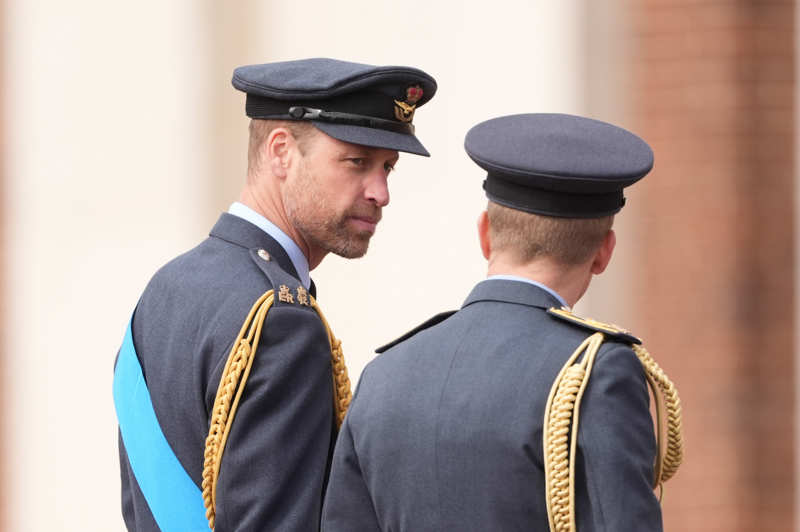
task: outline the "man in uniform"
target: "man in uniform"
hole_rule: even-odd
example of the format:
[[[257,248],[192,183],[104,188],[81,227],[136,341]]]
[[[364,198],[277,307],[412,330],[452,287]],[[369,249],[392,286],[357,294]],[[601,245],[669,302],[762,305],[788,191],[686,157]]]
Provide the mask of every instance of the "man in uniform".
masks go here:
[[[389,199],[387,179],[401,152],[429,155],[414,134],[413,112],[435,95],[436,83],[428,74],[411,67],[380,67],[323,58],[237,67],[232,85],[247,94],[246,113],[251,120],[247,178],[239,201],[221,216],[206,240],[157,271],[138,303],[115,367],[114,398],[119,420],[123,518],[130,531],[208,530],[201,489],[206,487],[204,466],[210,455],[204,450],[220,381],[234,343],[251,307],[270,289],[275,299],[263,326],[241,396],[230,409],[237,416],[221,440],[225,451],[218,468],[209,521],[216,531],[307,531],[317,530],[336,432],[330,345],[325,325],[313,308],[315,289],[309,274],[329,252],[350,258],[363,256]],[[231,399],[221,399],[221,407],[230,407]]]
[[[564,310],[579,301],[594,275],[604,272],[615,246],[612,218],[624,205],[623,188],[642,178],[652,168],[652,152],[645,142],[619,127],[586,118],[553,114],[526,114],[497,118],[477,125],[466,135],[465,148],[472,159],[489,173],[483,185],[490,202],[477,223],[481,250],[488,263],[488,278],[477,284],[459,311],[440,314],[382,349],[365,370],[339,435],[323,513],[322,532],[379,531],[477,531],[548,530],[548,516],[544,432],[552,385],[575,350],[598,329],[590,322],[581,322]],[[609,327],[596,353],[580,405],[576,452],[572,462],[577,531],[635,532],[662,530],[660,506],[653,490],[656,449],[645,373],[630,344],[636,339]],[[575,530],[561,523],[559,530]]]

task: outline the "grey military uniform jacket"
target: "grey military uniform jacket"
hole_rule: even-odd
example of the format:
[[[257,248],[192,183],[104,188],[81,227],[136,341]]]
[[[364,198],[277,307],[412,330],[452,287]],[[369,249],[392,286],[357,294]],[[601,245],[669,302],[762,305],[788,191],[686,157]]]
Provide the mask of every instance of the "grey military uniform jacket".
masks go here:
[[[215,531],[317,531],[334,436],[332,386],[329,344],[324,326],[311,307],[278,303],[269,311],[257,353],[226,446],[218,480]],[[251,306],[266,291],[273,288],[258,249],[265,249],[272,257],[270,276],[281,275],[292,290],[300,284],[290,260],[280,245],[258,227],[225,212],[203,243],[164,266],[150,281],[135,310],[132,326],[134,343],[161,429],[184,469],[200,488],[210,414],[222,371],[232,345]],[[142,531],[158,530],[130,468],[124,446],[120,438],[123,518],[129,530]]]
[[[410,337],[381,354],[366,367],[338,439],[323,515],[322,532],[513,531],[548,531],[544,489],[542,430],[545,405],[553,380],[575,348],[592,332],[548,315],[545,309],[561,305],[553,296],[532,284],[506,280],[487,280],[476,285],[461,310],[445,320]],[[582,402],[577,456],[576,489],[578,531],[630,532],[657,531],[662,529],[660,506],[651,488],[655,445],[647,385],[641,365],[628,345],[609,341],[601,346]]]

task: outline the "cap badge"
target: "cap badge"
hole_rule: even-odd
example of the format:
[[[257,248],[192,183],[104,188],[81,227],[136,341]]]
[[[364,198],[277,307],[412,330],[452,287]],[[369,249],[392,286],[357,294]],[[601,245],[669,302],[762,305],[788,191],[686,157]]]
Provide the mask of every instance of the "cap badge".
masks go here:
[[[399,121],[409,123],[412,121],[415,110],[416,104],[423,96],[423,89],[418,85],[417,85],[407,87],[405,101],[394,100],[395,106],[395,116]]]
[[[422,98],[423,94],[423,89],[419,85],[415,85],[407,88],[406,93],[406,101],[410,104],[415,104]]]

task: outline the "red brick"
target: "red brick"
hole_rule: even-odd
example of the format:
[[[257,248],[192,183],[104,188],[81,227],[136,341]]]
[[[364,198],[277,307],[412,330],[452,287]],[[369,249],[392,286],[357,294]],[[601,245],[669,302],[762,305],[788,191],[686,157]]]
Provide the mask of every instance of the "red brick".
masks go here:
[[[794,91],[794,4],[790,2],[721,1],[711,2],[649,0],[629,4],[636,46],[631,71],[635,130],[654,145],[656,170],[630,194],[640,213],[636,250],[641,265],[633,282],[637,323],[631,324],[680,389],[685,415],[686,463],[666,488],[664,512],[666,530],[736,532],[792,529],[794,510],[795,401],[794,362]]]

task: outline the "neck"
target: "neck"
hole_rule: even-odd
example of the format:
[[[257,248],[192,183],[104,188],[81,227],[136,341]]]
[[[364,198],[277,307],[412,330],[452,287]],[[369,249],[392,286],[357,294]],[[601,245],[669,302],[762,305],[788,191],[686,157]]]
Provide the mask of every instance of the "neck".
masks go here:
[[[267,193],[259,193],[260,188],[250,186],[248,177],[248,184],[243,189],[239,199],[240,202],[263,216],[278,227],[296,243],[308,261],[310,271],[319,265],[327,252],[323,250],[313,251],[311,247],[289,220],[279,189],[271,190]]]
[[[488,275],[513,275],[526,278],[542,284],[558,293],[567,303],[571,308],[580,299],[588,287],[591,277],[590,264],[566,267],[555,262],[548,258],[543,258],[524,264],[518,264],[508,261],[506,257],[500,256],[492,256],[489,261],[488,270]]]

